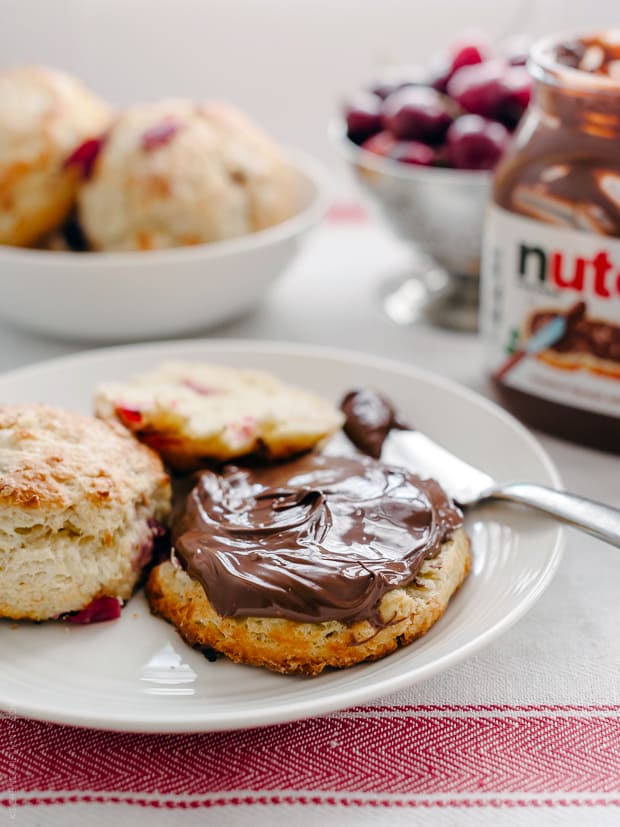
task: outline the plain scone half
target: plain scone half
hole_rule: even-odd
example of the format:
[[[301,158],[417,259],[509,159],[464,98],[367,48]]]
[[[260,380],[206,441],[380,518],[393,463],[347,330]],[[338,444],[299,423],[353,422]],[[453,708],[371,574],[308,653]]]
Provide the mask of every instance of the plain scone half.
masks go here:
[[[81,611],[101,598],[114,598],[121,603],[129,599],[152,552],[154,537],[170,512],[171,493],[169,479],[157,454],[134,439],[122,426],[41,404],[0,405],[0,617],[41,621]]]
[[[271,459],[283,459],[311,449],[337,431],[343,423],[343,416],[333,405],[315,393],[285,383],[267,372],[239,369],[217,364],[170,361],[162,364],[152,371],[134,377],[125,382],[104,383],[95,393],[95,413],[102,419],[119,421],[140,440],[155,449],[171,468],[181,471],[194,470],[209,462],[223,462],[258,452]]]

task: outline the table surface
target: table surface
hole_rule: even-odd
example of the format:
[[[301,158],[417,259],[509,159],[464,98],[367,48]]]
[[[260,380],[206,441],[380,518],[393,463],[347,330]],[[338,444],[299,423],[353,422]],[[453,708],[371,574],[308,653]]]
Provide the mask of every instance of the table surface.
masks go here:
[[[618,633],[620,562],[619,550],[569,529],[565,555],[555,581],[528,615],[480,654],[430,680],[356,710],[263,730],[181,736],[130,735],[79,730],[4,716],[0,723],[0,824],[8,813],[19,824],[106,824],[112,816],[117,824],[188,825],[211,823],[281,825],[296,817],[301,824],[409,824],[415,816],[416,824],[618,824],[620,820],[620,640]],[[294,265],[256,312],[203,335],[319,343],[387,356],[449,377],[483,393],[486,389],[480,344],[476,336],[439,329],[422,322],[401,328],[384,317],[379,298],[387,279],[408,266],[408,252],[380,226],[345,209],[312,236]],[[541,435],[540,440],[557,466],[568,490],[619,506],[618,458]],[[0,371],[94,346],[41,339],[0,322]]]

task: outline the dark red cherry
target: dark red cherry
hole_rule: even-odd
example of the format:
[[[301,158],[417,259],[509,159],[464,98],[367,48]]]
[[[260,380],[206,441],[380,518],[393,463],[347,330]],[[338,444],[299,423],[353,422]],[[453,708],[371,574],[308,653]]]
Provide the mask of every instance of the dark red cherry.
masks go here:
[[[445,93],[449,81],[456,72],[464,66],[475,65],[491,59],[494,55],[494,50],[483,34],[476,32],[469,32],[453,41],[446,53],[442,54],[431,61],[429,84],[438,91]]]
[[[510,129],[514,129],[530,103],[532,87],[532,79],[527,69],[522,66],[509,66],[502,77],[499,86],[499,100],[495,116]]]
[[[383,109],[383,121],[385,126],[398,140],[413,140],[431,143],[440,143],[453,119],[449,111],[448,104],[445,97],[430,87],[411,87],[397,91],[384,102]]]
[[[348,137],[357,144],[361,144],[371,136],[380,131],[382,127],[381,102],[380,98],[368,92],[359,92],[345,104],[344,111]]]
[[[494,50],[487,38],[480,32],[466,32],[460,37],[453,41],[449,49],[452,73],[465,66],[476,65],[491,59],[495,55]]]
[[[399,141],[394,144],[389,154],[390,158],[399,162],[419,166],[432,166],[435,162],[436,154],[432,147],[418,141]]]
[[[499,110],[499,106],[503,95],[501,82],[506,71],[506,65],[503,61],[495,60],[479,64],[463,67],[457,71],[448,83],[448,92],[467,112],[480,115],[487,118],[495,118]]]
[[[509,132],[502,124],[484,118],[478,115],[469,114],[457,118],[448,130],[446,141],[450,160],[455,167],[460,169],[481,170],[488,170],[494,167],[504,151],[509,141]]]
[[[362,145],[362,149],[363,149],[374,154],[386,157],[390,155],[391,150],[396,142],[392,134],[388,131],[384,130],[367,139]]]

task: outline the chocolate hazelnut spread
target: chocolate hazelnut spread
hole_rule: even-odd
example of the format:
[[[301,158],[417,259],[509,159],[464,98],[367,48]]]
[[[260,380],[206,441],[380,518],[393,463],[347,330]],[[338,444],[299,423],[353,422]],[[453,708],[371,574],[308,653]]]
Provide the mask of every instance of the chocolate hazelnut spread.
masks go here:
[[[548,39],[534,46],[528,65],[535,79],[533,102],[518,129],[513,144],[496,169],[493,198],[486,227],[482,268],[481,313],[491,375],[500,400],[528,423],[560,436],[609,450],[620,451],[620,151],[620,31],[566,40]],[[571,316],[571,307],[580,310]]]
[[[435,481],[423,481],[401,469],[389,467],[366,456],[344,457],[310,454],[289,463],[250,469],[227,465],[221,474],[205,471],[187,499],[185,510],[173,521],[172,538],[174,550],[188,574],[201,583],[215,610],[224,617],[278,617],[305,622],[336,620],[347,623],[366,618],[380,625],[376,607],[386,591],[412,583],[425,560],[436,555],[454,530],[462,525],[462,515]]]
[[[364,453],[377,459],[381,456],[381,450],[385,439],[391,428],[403,428],[407,427],[399,419],[390,403],[378,393],[370,389],[361,389],[352,391],[346,394],[341,404],[341,408],[346,417],[343,429],[348,438]]]

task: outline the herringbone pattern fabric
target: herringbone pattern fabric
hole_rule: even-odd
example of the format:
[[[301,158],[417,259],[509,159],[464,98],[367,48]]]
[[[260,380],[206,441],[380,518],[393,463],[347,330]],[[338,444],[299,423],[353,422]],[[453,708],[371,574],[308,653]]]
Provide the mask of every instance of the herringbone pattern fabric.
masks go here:
[[[425,706],[370,706],[308,721],[263,729],[191,735],[137,735],[81,730],[7,717],[0,722],[0,775],[4,806],[79,802],[120,803],[143,807],[204,808],[245,805],[318,804],[392,807],[431,806],[453,807],[516,806],[620,806],[620,708],[612,706]]]

